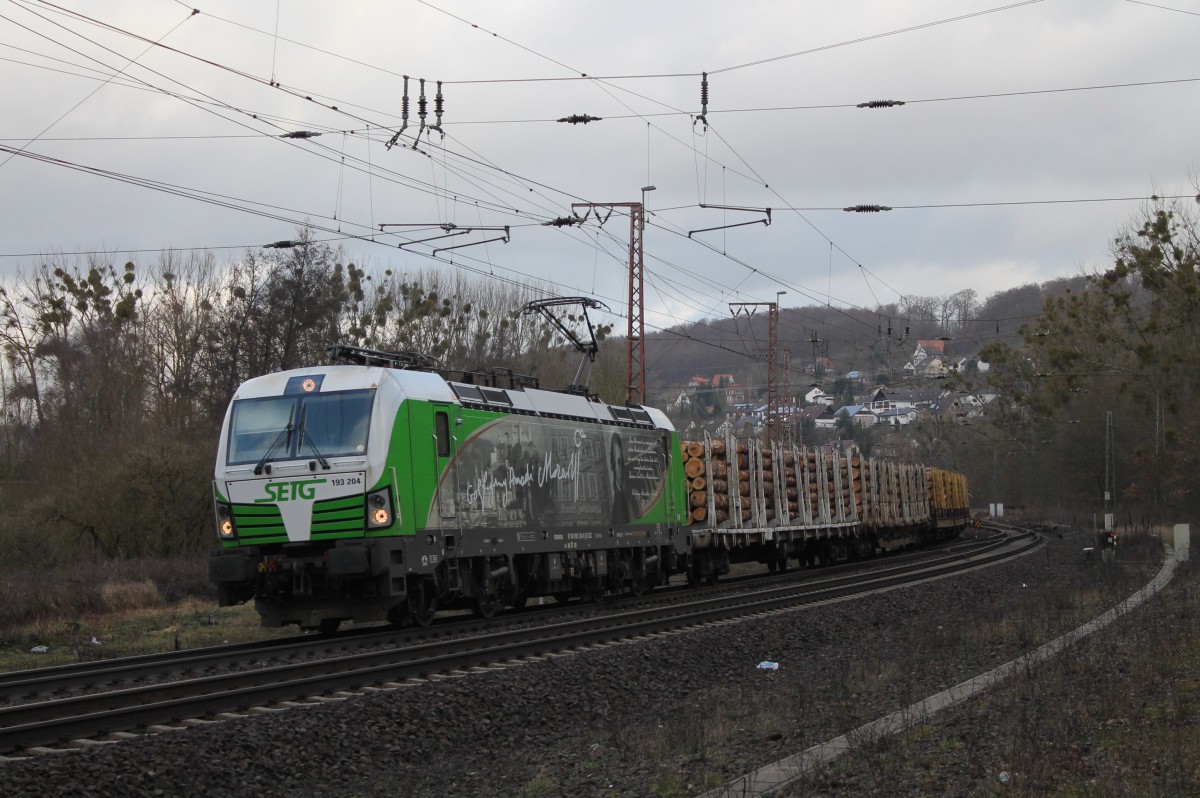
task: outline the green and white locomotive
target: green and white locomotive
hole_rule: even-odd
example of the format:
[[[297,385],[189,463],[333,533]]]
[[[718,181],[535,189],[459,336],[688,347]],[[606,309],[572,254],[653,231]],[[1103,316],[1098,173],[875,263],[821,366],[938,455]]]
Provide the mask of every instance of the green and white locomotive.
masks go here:
[[[251,379],[239,388],[225,416],[215,470],[214,490],[220,550],[211,556],[209,570],[224,607],[254,599],[265,627],[292,624],[330,632],[344,620],[428,623],[437,609],[468,608],[485,617],[535,596],[597,597],[613,591],[639,593],[685,566],[688,549],[684,492],[677,436],[665,415],[653,408],[612,406],[583,394],[542,390],[507,373],[448,378],[423,357],[341,346],[330,349],[341,365],[298,369]]]

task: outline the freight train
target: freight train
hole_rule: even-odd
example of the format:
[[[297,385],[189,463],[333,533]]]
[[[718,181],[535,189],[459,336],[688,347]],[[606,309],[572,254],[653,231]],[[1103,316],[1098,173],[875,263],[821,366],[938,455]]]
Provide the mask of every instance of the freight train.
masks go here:
[[[953,536],[969,522],[965,477],[936,469],[863,457],[857,451],[760,444],[721,438],[682,442],[665,414],[651,407],[609,405],[581,391],[553,392],[510,372],[444,372],[420,355],[338,346],[330,350],[338,364],[293,370],[250,379],[238,389],[226,413],[217,454],[213,492],[219,548],[208,560],[221,607],[254,600],[264,626],[296,625],[329,633],[345,620],[428,624],[437,610],[469,608],[483,618],[538,596],[598,600],[610,593],[639,594],[682,574],[692,583],[714,582],[736,562],[759,562],[774,570],[796,563],[822,564]]]

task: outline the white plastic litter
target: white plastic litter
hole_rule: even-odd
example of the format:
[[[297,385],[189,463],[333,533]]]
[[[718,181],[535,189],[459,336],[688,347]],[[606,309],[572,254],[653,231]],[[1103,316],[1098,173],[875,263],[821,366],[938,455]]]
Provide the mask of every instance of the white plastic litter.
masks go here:
[[[758,669],[775,671],[779,669],[779,665],[777,662],[767,661],[761,661],[757,666]]]
[[[95,646],[101,646],[102,644],[94,635],[89,642],[90,645]]]
[[[1001,771],[998,776],[999,781],[1006,784],[1010,781],[1010,777],[1007,771]]]
[[[48,653],[50,647],[46,645],[39,645],[30,649],[30,653],[41,654]]]

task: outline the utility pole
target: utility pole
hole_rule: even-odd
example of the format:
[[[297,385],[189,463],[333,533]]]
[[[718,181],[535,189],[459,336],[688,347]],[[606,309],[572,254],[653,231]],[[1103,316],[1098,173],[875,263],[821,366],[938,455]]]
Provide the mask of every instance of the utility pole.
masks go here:
[[[1113,418],[1112,411],[1106,411],[1106,440],[1104,497],[1105,531],[1113,531],[1115,527],[1116,494],[1115,487],[1116,482],[1115,469],[1115,454],[1113,440]]]
[[[778,313],[778,301],[774,302],[752,302],[730,303],[729,307],[734,316],[743,313],[748,317],[753,313],[752,308],[768,307],[768,345],[767,356],[768,364],[767,387],[767,411],[764,438],[768,448],[779,437],[776,428],[779,410],[779,397],[777,359],[778,343],[777,335]],[[777,297],[787,292],[777,292]]]
[[[643,266],[644,258],[643,241],[645,225],[644,208],[645,192],[655,190],[656,186],[644,186],[642,190],[643,202],[595,203],[573,203],[571,208],[587,208],[589,213],[592,209],[605,208],[625,208],[629,210],[630,220],[629,259],[626,401],[627,405],[640,404],[645,402],[644,308],[643,303],[644,277]]]
[[[796,426],[796,420],[795,416],[796,402],[795,397],[792,392],[790,377],[791,349],[785,348],[780,350],[784,357],[784,389],[783,394],[789,409],[788,415],[786,443],[790,445],[794,443],[794,430]]]
[[[812,352],[812,372],[815,379],[818,375],[818,369],[817,354],[819,345],[826,342],[822,339],[818,338],[815,330],[810,331],[810,337],[807,342],[811,344]]]

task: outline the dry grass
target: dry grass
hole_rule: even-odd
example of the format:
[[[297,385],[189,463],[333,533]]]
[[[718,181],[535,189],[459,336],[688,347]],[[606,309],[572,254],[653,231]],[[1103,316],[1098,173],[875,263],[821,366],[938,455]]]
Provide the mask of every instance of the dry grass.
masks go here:
[[[0,637],[15,627],[38,622],[71,621],[90,614],[158,607],[192,597],[215,599],[215,590],[207,578],[206,560],[175,558],[171,559],[120,560],[98,563],[79,563],[44,569],[21,569],[11,566],[0,570]]]
[[[190,598],[170,604],[159,603],[151,607],[128,607],[119,611],[88,613],[73,619],[43,617],[35,621],[6,629],[0,636],[0,671],[11,671],[78,662],[264,639],[298,633],[293,629],[262,629],[253,606],[218,608],[211,600]],[[32,648],[45,645],[49,650],[45,653],[32,653]]]
[[[161,594],[153,581],[147,579],[133,582],[111,582],[100,585],[99,594],[102,611],[110,613],[116,613],[162,606],[164,602]]]
[[[98,566],[77,564],[45,572],[20,571],[0,573],[0,671],[6,671],[258,639],[292,633],[296,630],[266,630],[259,628],[259,618],[252,606],[218,608],[204,560],[180,559],[114,561]],[[33,653],[31,649],[46,645],[47,653]]]

